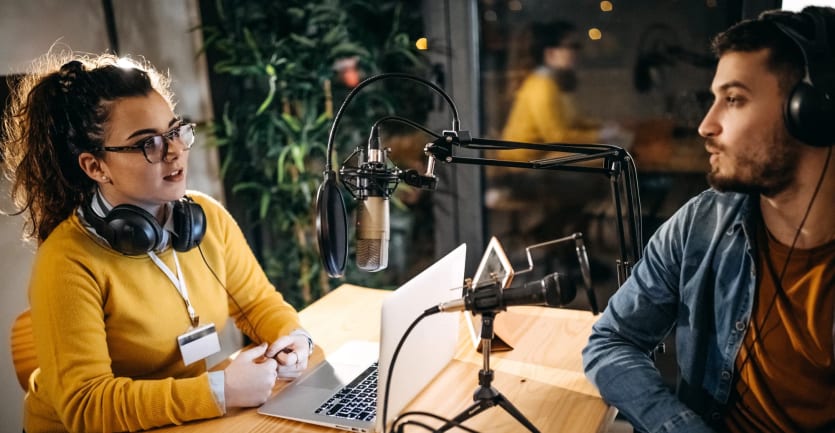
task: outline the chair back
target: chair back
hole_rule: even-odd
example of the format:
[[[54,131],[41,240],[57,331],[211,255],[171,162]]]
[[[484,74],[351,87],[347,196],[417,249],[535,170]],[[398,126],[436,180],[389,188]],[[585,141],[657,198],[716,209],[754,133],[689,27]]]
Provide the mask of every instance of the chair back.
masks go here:
[[[12,326],[11,335],[11,351],[14,368],[20,385],[24,391],[28,391],[29,381],[30,374],[38,367],[30,310],[26,308],[15,320]]]

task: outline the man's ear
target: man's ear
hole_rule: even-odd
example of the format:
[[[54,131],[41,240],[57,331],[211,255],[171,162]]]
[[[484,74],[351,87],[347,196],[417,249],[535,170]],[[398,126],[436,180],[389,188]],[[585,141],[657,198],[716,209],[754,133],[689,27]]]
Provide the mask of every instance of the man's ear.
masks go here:
[[[78,157],[78,162],[80,167],[85,173],[90,178],[96,182],[101,183],[110,183],[110,177],[108,173],[107,164],[89,152],[83,152]]]

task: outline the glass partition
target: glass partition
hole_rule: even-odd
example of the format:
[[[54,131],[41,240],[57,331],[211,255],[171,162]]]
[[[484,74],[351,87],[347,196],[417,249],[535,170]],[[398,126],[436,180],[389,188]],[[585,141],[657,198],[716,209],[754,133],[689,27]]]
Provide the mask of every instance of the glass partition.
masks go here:
[[[637,162],[645,239],[687,199],[705,188],[708,159],[696,130],[712,99],[709,89],[715,63],[709,49],[710,38],[741,18],[742,8],[740,2],[631,0],[627,1],[580,1],[480,0],[478,4],[480,75],[480,122],[484,137],[514,141],[616,144],[627,148]],[[617,237],[609,178],[592,174],[487,168],[484,172],[485,233],[500,239],[514,262],[523,260],[524,246],[582,232],[586,240],[599,301],[603,304],[616,287]],[[569,245],[564,251],[543,252],[538,259],[539,274],[558,271],[577,273],[576,258]],[[527,160],[552,157],[556,155],[519,152],[512,156]],[[577,299],[579,308],[586,300]]]

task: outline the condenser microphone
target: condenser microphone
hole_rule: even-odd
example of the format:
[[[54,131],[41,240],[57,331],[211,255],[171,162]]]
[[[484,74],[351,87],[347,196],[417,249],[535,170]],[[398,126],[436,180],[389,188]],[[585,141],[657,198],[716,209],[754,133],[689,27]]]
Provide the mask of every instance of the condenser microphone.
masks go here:
[[[388,248],[390,232],[389,211],[389,198],[382,196],[370,196],[359,201],[357,206],[356,235],[356,264],[359,269],[370,272],[374,272],[386,269],[388,262]]]
[[[360,168],[357,181],[360,193],[357,198],[356,218],[356,263],[358,268],[364,271],[375,272],[385,269],[388,264],[388,251],[390,232],[389,208],[390,194],[385,181],[381,185],[380,178],[385,179],[393,174],[386,168],[386,156],[385,151],[378,148],[372,148],[371,143],[368,150],[368,159]]]
[[[552,273],[539,280],[532,281],[521,287],[502,289],[497,283],[487,287],[474,290],[468,290],[462,298],[442,303],[427,310],[428,313],[441,312],[469,311],[475,314],[503,311],[512,306],[538,306],[559,307],[567,304],[575,298],[576,288],[573,282],[565,275],[557,273]]]

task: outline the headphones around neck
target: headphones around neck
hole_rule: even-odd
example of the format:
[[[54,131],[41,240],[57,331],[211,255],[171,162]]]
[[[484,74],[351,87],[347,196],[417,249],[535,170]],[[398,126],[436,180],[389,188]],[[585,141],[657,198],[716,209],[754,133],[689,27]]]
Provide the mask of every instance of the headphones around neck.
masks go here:
[[[805,77],[791,90],[784,106],[784,119],[789,133],[798,140],[815,147],[825,147],[835,145],[835,129],[832,125],[835,120],[835,60],[829,42],[826,19],[821,12],[810,6],[796,14],[770,13],[763,16],[770,20],[800,48],[805,61]],[[811,22],[813,26],[814,38],[810,39],[803,35],[798,29],[808,27]]]
[[[104,238],[113,249],[125,255],[140,255],[159,249],[164,241],[164,229],[160,226],[155,217],[145,210],[137,206],[129,204],[123,204],[113,207],[103,218],[99,216],[92,210],[90,202],[84,202],[83,207],[84,217],[100,236]],[[174,232],[171,236],[172,247],[179,252],[185,252],[197,246],[202,240],[206,230],[206,217],[201,206],[186,195],[182,198],[173,202],[173,220]],[[104,208],[101,198],[96,194],[99,204]]]

